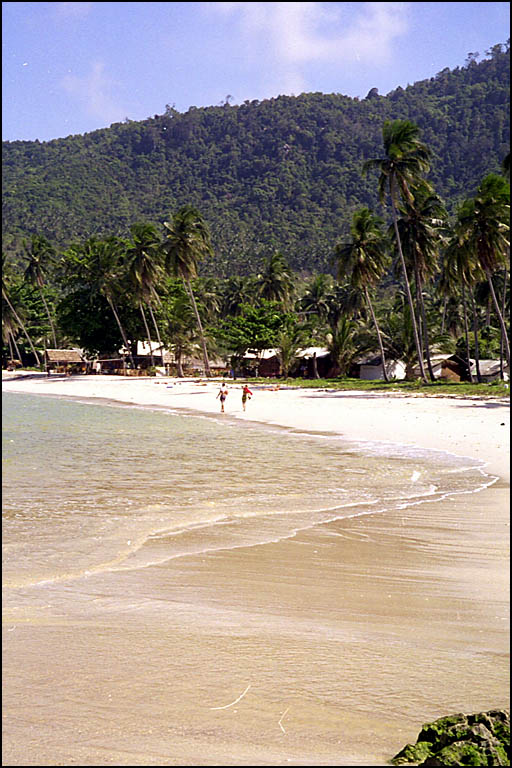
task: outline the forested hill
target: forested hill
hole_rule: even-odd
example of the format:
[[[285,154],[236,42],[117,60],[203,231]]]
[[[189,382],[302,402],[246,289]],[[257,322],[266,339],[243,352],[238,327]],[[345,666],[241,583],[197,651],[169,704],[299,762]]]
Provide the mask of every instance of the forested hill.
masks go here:
[[[251,272],[269,250],[279,249],[296,271],[326,270],[335,240],[346,234],[354,210],[366,204],[380,214],[375,173],[362,177],[363,161],[382,155],[382,123],[388,119],[410,119],[421,128],[420,137],[432,151],[431,181],[451,212],[462,198],[472,195],[485,174],[499,171],[510,144],[509,45],[496,45],[481,62],[471,59],[462,68],[445,69],[432,78],[382,96],[373,88],[362,101],[339,94],[306,93],[296,97],[283,96],[259,102],[191,109],[182,114],[167,106],[165,113],[140,122],[126,121],[95,132],[45,142],[19,141],[3,143],[3,250],[14,250],[22,237],[38,233],[60,247],[90,235],[127,234],[130,226],[138,221],[161,223],[183,204],[195,204],[210,225],[216,256],[205,269],[220,276]]]

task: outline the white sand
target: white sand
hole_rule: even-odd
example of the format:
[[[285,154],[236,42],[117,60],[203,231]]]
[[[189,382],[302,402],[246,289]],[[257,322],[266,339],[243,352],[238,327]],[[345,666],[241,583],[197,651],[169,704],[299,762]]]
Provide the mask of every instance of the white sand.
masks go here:
[[[425,448],[442,450],[480,460],[486,464],[487,471],[509,482],[510,476],[510,404],[508,399],[500,398],[493,399],[370,393],[354,391],[338,392],[320,389],[276,389],[270,385],[252,385],[253,397],[247,404],[247,411],[243,412],[241,400],[241,383],[229,381],[225,412],[227,416],[303,430],[338,433],[351,440],[372,440],[410,444]],[[53,376],[2,379],[3,390],[40,394],[89,398],[103,398],[136,404],[190,409],[210,413],[220,412],[220,403],[216,396],[221,382],[192,379],[150,378],[127,378],[115,376],[82,376],[71,377]]]

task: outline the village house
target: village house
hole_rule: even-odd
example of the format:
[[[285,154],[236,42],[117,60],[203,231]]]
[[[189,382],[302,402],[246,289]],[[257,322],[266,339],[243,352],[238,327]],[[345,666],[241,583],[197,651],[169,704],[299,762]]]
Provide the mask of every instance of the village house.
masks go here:
[[[74,348],[72,349],[46,349],[44,353],[44,361],[45,367],[48,372],[63,373],[86,373],[89,368],[89,363],[85,358],[83,354],[79,349]]]
[[[350,376],[364,380],[384,380],[384,371],[381,355],[374,355],[370,356],[365,356],[356,359],[351,367]],[[406,365],[403,361],[397,360],[385,359],[385,368],[389,379],[401,380],[405,379],[406,371]]]

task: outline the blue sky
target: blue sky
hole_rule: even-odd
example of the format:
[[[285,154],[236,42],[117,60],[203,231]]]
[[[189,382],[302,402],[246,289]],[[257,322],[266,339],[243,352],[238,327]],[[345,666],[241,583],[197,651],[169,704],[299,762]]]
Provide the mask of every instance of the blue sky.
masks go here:
[[[164,112],[167,104],[184,113],[190,106],[203,107],[221,104],[229,97],[230,104],[309,92],[338,93],[363,99],[373,86],[384,96],[394,89],[433,76],[446,67],[463,66],[470,51],[486,58],[485,51],[509,38],[509,2],[113,2],[2,2],[3,76],[3,140],[47,140],[85,133],[128,119],[139,121]]]

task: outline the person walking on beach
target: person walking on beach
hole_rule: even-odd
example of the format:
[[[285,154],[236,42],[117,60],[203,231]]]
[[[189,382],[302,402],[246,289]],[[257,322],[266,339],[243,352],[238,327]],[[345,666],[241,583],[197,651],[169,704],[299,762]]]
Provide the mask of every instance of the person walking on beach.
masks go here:
[[[244,384],[242,388],[242,404],[244,412],[246,409],[246,404],[247,400],[248,398],[249,400],[253,393],[252,392],[249,388],[247,384]]]
[[[219,391],[216,399],[220,397],[221,408],[221,412],[224,413],[224,405],[228,392],[227,388],[224,382],[223,382]]]

